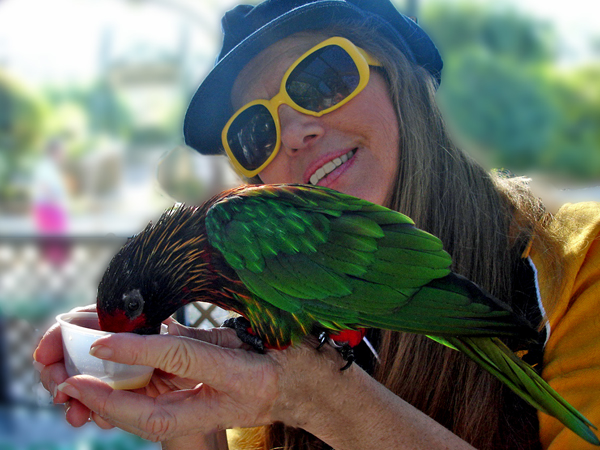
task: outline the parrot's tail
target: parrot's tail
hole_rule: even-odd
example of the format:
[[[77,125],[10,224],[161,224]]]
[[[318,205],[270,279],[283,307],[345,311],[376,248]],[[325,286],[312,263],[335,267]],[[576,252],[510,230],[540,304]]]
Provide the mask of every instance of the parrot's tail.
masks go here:
[[[563,398],[537,374],[533,368],[515,355],[503,342],[496,338],[474,338],[463,337],[459,338],[445,338],[452,346],[466,354],[482,367],[503,382],[522,398],[536,408],[541,411],[556,418],[575,433],[590,443],[600,446],[600,441],[591,429],[597,429],[593,424]]]

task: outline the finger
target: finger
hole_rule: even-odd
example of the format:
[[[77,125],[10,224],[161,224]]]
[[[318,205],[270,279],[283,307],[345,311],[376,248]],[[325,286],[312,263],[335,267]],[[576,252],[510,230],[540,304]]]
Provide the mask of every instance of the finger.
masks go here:
[[[63,393],[57,390],[57,386],[64,382],[69,377],[66,371],[64,364],[61,362],[45,366],[40,373],[40,380],[44,388],[52,394],[54,404],[68,402],[69,397]]]
[[[176,323],[181,325],[180,322],[178,322],[172,315],[163,321],[164,324],[168,326],[169,325],[172,323]]]
[[[184,389],[191,389],[197,386],[200,380],[192,380],[183,378],[163,371],[159,369],[155,369],[150,384],[145,389],[145,394],[152,397],[152,396],[156,397],[161,393]]]
[[[62,338],[59,324],[55,323],[46,331],[39,343],[33,354],[33,359],[38,362],[44,365],[52,364],[62,360],[63,358],[63,353]]]
[[[112,390],[108,385],[93,377],[77,376],[70,379],[59,387],[71,397],[76,398],[94,412],[91,417],[104,425],[116,426],[124,430],[153,441],[164,440],[180,435],[188,434],[199,426],[204,430],[216,430],[216,426],[210,422],[212,416],[207,409],[198,404],[192,405],[191,399],[201,391],[201,387],[191,390],[181,391],[164,394],[155,399],[129,391]],[[177,421],[175,417],[186,417],[185,421]]]
[[[94,303],[87,305],[73,308],[70,312],[96,312],[97,308],[97,307],[96,303]]]
[[[131,364],[147,365],[178,376],[206,383],[218,390],[229,390],[242,375],[246,376],[252,362],[264,356],[243,350],[224,348],[198,340],[167,335],[155,335],[145,336],[128,333],[116,333],[116,334],[100,338],[92,346],[90,353],[96,357],[122,363]]]
[[[187,327],[174,320],[169,323],[169,335],[188,337],[193,339],[200,340],[216,345],[229,348],[244,348],[245,344],[238,338],[235,330],[228,328],[221,328],[201,329],[193,327]]]
[[[76,399],[70,399],[67,404],[68,405],[66,410],[65,417],[68,423],[74,427],[80,427],[86,424],[89,420],[90,415],[91,411],[84,405]]]
[[[96,424],[99,427],[106,430],[114,428],[114,425],[111,424],[103,418],[98,414],[94,412],[91,412],[91,418]]]

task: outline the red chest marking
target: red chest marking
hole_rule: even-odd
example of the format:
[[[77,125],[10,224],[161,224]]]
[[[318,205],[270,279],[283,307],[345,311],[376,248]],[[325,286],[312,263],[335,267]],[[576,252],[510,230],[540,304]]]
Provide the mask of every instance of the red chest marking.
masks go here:
[[[112,332],[131,332],[145,325],[146,321],[146,315],[142,314],[134,320],[129,319],[126,315],[124,311],[117,310],[112,314],[106,314],[101,311],[98,311],[99,315],[100,330]]]
[[[330,333],[329,336],[335,342],[343,344],[346,343],[351,347],[355,347],[360,344],[366,333],[366,329],[359,329],[357,330],[344,330],[338,333]]]

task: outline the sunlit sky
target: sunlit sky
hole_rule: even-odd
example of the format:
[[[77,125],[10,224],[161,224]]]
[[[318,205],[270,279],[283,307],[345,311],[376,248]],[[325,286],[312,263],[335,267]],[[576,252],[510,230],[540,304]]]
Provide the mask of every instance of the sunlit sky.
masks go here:
[[[220,18],[224,10],[229,9],[235,2],[231,0],[200,0],[196,1],[148,0],[0,0],[0,65],[28,80],[36,81],[66,82],[89,79],[99,70],[101,51],[106,34],[112,31],[112,40],[110,44],[110,58],[117,59],[122,54],[134,53],[131,45],[156,46],[169,50],[178,48],[187,31],[189,50],[200,59],[211,59],[205,64],[211,63],[219,43]]]
[[[99,69],[102,38],[110,29],[114,33],[110,46],[111,57],[118,57],[119,52],[132,53],[132,42],[141,42],[148,46],[158,41],[165,48],[175,48],[180,42],[182,30],[188,30],[188,41],[199,73],[209,69],[219,44],[220,18],[223,12],[236,4],[234,0],[6,0],[0,0],[0,65],[32,82],[66,82],[89,79]],[[477,0],[498,7],[510,5],[534,17],[550,21],[559,31],[573,61],[578,62],[589,58],[589,37],[600,35],[598,30],[600,2],[594,0]],[[421,7],[426,3],[433,0],[420,0]]]
[[[522,11],[533,17],[548,21],[556,28],[566,49],[571,52],[571,62],[582,62],[598,56],[593,54],[589,44],[591,39],[600,40],[600,2],[596,0],[500,0],[493,3],[507,3],[513,5],[517,10]],[[489,3],[490,0],[483,0]]]

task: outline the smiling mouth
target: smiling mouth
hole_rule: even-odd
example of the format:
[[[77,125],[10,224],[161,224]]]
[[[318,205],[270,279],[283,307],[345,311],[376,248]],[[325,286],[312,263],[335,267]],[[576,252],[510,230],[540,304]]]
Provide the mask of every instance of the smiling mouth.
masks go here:
[[[316,185],[320,180],[324,178],[330,173],[346,162],[354,156],[356,149],[353,149],[347,153],[330,161],[317,170],[309,179],[311,185]]]

